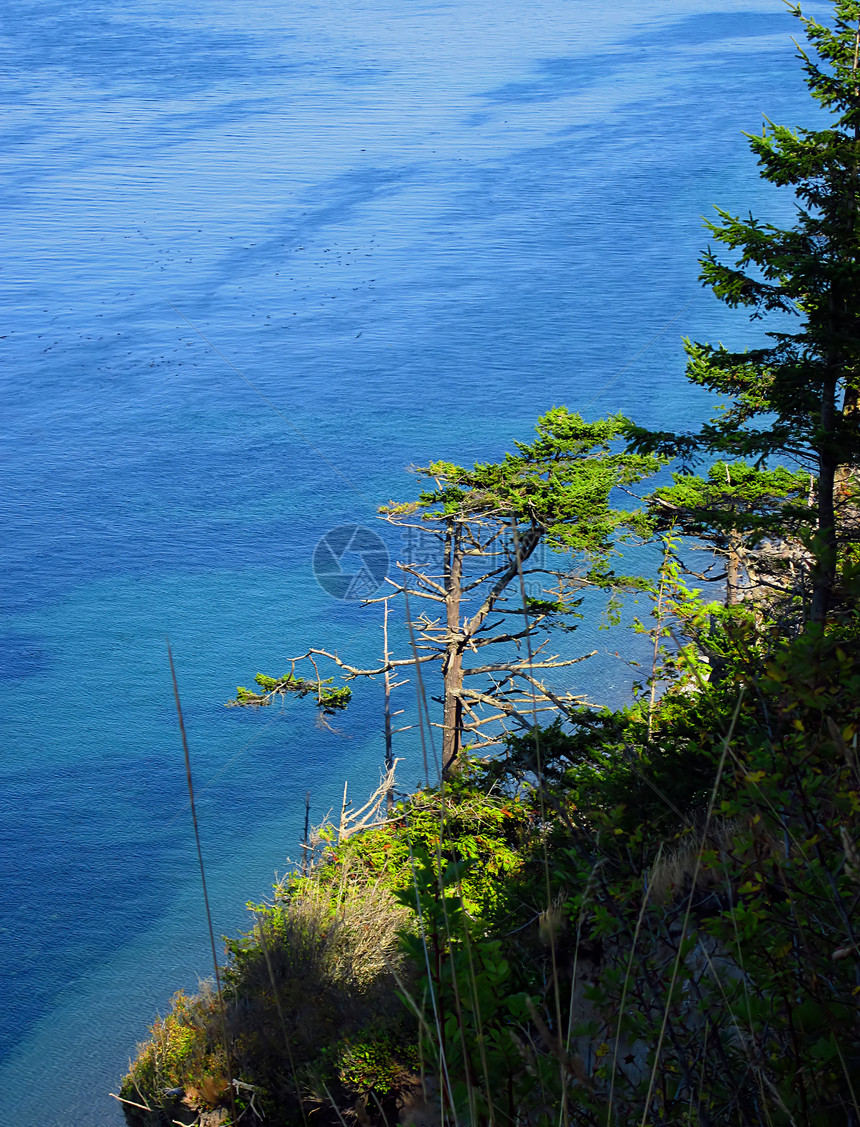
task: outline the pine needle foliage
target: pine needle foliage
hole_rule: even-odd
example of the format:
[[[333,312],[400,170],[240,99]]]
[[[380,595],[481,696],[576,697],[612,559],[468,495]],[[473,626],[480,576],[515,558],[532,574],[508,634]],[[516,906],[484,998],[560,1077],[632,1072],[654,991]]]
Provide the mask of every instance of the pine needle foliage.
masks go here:
[[[730,254],[727,262],[710,246],[701,259],[701,282],[729,307],[748,310],[753,320],[769,319],[768,344],[741,352],[719,344],[687,342],[689,380],[717,393],[723,403],[719,414],[697,434],[681,436],[631,429],[634,447],[683,454],[688,458],[715,453],[760,461],[793,459],[815,472],[817,484],[811,543],[815,556],[811,620],[822,624],[832,604],[839,546],[839,509],[846,499],[846,485],[860,454],[860,93],[860,4],[855,0],[837,0],[830,23],[819,22],[792,6],[808,44],[798,51],[812,98],[831,116],[826,128],[793,130],[766,120],[761,135],[746,135],[763,179],[792,191],[797,204],[795,226],[782,228],[749,215],[743,219],[717,207],[717,220],[706,224],[715,240]]]

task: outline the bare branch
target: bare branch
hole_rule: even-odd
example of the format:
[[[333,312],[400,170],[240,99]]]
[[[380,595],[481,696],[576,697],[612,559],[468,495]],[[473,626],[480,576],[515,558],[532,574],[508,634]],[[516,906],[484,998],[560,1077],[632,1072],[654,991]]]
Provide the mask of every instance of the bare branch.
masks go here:
[[[335,654],[322,649],[311,648],[307,653],[293,660],[298,661],[308,658],[313,654],[325,657],[333,661],[341,668],[347,671],[350,680],[356,677],[374,677],[398,667],[412,666],[416,664],[421,664],[431,661],[438,660],[438,655],[434,654],[423,658],[392,659],[382,665],[377,669],[359,669],[346,663]]]
[[[511,642],[521,640],[534,631],[547,616],[543,615],[531,621],[531,625],[516,633],[510,633],[498,635],[490,638],[484,638],[480,637],[470,639],[468,644],[471,649],[503,642]]]
[[[478,611],[464,626],[464,636],[469,637],[474,635],[492,609],[498,598],[518,573],[518,561],[514,560],[504,571],[484,600]],[[543,528],[534,529],[527,533],[520,542],[520,555],[522,560],[528,559],[537,547],[543,534]]]
[[[398,562],[396,566],[402,571],[411,575],[420,582],[432,588],[440,594],[444,598],[446,593],[444,586],[432,580],[424,573],[418,572],[415,565]]]
[[[555,658],[542,662],[530,662],[527,658],[507,665],[497,665],[474,668],[465,668],[463,672],[464,676],[475,675],[481,675],[496,672],[510,672],[521,677],[526,669],[562,668],[576,664],[596,655],[598,651],[594,650],[589,653],[573,659],[559,660]]]
[[[521,674],[525,680],[530,683],[547,697],[555,706],[559,710],[569,716],[569,706],[573,704],[587,705],[589,703],[587,697],[579,695],[567,694],[563,696],[553,693],[544,683],[525,674]],[[593,656],[598,651],[594,651],[593,653],[585,656],[588,657]]]

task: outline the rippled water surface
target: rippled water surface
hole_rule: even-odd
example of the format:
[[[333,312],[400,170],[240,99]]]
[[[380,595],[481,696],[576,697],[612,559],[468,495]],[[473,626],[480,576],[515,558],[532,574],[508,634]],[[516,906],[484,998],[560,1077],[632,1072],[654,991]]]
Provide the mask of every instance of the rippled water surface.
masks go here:
[[[380,501],[411,494],[405,466],[433,458],[496,458],[556,402],[594,414],[622,409],[645,423],[679,427],[698,421],[707,405],[683,380],[682,336],[741,339],[747,331],[697,287],[696,255],[705,242],[699,218],[715,204],[785,216],[786,203],[765,193],[738,131],[759,129],[762,112],[789,125],[810,120],[783,6],[775,0],[529,0],[287,0],[170,2],[163,0],[6,0],[2,16],[2,354],[3,422],[0,666],[2,918],[0,1120],[21,1127],[118,1124],[121,1115],[109,1096],[156,1009],[206,971],[206,941],[165,652],[165,634],[173,643],[195,765],[216,932],[242,927],[245,899],[262,896],[297,844],[306,789],[318,818],[336,801],[344,778],[362,794],[379,771],[378,696],[364,689],[336,733],[318,730],[301,706],[273,718],[222,709],[236,684],[321,641],[369,661],[380,649],[379,614],[330,599],[311,579],[311,551],[324,531],[345,521],[369,524]],[[609,660],[582,668],[583,690],[602,700],[624,693],[624,668]],[[406,736],[404,786],[419,782],[421,756]],[[582,649],[610,644],[586,622]]]

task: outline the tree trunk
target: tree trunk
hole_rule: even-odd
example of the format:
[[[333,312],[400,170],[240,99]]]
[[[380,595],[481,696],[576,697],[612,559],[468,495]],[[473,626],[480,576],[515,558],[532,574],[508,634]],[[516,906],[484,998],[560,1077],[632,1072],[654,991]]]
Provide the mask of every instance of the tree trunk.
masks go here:
[[[835,472],[834,489],[835,508],[845,510],[853,486],[857,468],[856,461],[852,458],[838,466]],[[860,395],[854,381],[850,381],[846,378],[842,416],[843,429],[852,430],[856,433],[860,427]],[[845,514],[843,510],[839,515],[844,518]]]
[[[835,458],[830,449],[822,450],[819,460],[818,503],[818,524],[812,580],[813,586],[810,622],[823,625],[826,621],[831,602],[836,577],[837,547],[834,496],[835,479],[837,467]]]
[[[829,354],[830,384],[823,390],[821,413],[821,444],[819,448],[818,524],[810,621],[823,625],[826,621],[836,581],[838,554],[836,504],[844,501],[853,467],[851,454],[840,457],[837,441],[837,418],[836,397],[839,381],[843,380],[844,398],[841,414],[842,434],[846,422],[856,428],[858,405],[858,381],[853,365],[836,349]],[[846,295],[843,286],[834,281],[830,298],[828,328],[831,336],[851,337],[855,335],[856,315],[854,294]],[[860,146],[860,122],[854,121],[855,158],[850,168],[847,186],[846,233],[849,247],[849,265],[856,265],[857,208],[860,191],[860,169],[856,155]],[[858,24],[853,65],[856,75],[860,54],[860,24]],[[855,111],[859,90],[855,85]]]
[[[452,525],[446,533],[444,582],[446,595],[446,651],[442,666],[443,682],[443,746],[442,769],[443,778],[449,777],[456,772],[462,748],[463,721],[462,692],[464,676],[463,654],[470,641],[475,638],[501,595],[518,574],[519,570],[531,556],[542,539],[544,528],[536,527],[519,540],[518,560],[513,561],[501,575],[475,615],[467,621],[460,621],[464,553],[459,525]]]
[[[853,432],[852,455],[835,469],[834,496],[837,509],[845,508],[853,486],[857,466],[855,454],[857,433],[860,426],[860,376],[855,362],[843,369],[844,395],[841,415],[843,430]],[[849,239],[856,245],[857,208],[860,195],[860,162],[855,158],[851,167],[848,187],[849,203],[847,224]],[[852,69],[856,75],[860,61],[860,23],[858,23],[855,40],[855,51]],[[855,119],[854,130],[855,154],[860,153],[860,122]],[[850,326],[856,315],[856,306],[852,303],[847,310]],[[860,108],[860,87],[854,86],[855,109]],[[856,336],[856,331],[849,335]]]
[[[443,706],[443,778],[449,778],[456,770],[462,748],[462,704],[460,696],[463,681],[462,654],[453,647],[449,647],[443,666],[444,701]]]
[[[740,583],[741,564],[740,559],[742,544],[741,534],[735,530],[731,530],[728,535],[726,588],[725,603],[727,607],[736,605],[741,602]]]
[[[384,676],[384,726],[385,748],[385,772],[390,773],[393,766],[393,744],[392,723],[390,703],[391,687],[391,671],[388,667],[389,658],[388,633],[389,600],[386,598],[383,602],[384,610],[383,625],[384,647],[384,662],[386,669]],[[392,812],[394,805],[394,792],[392,787],[386,792],[386,804],[388,815]]]
[[[443,733],[442,774],[445,779],[455,772],[461,751],[462,737],[462,708],[461,693],[463,682],[463,638],[460,626],[460,610],[463,556],[459,527],[449,525],[446,535],[445,589],[446,593],[446,625],[447,629],[446,650],[442,668],[443,680]]]
[[[810,623],[824,626],[826,622],[836,578],[837,556],[837,540],[835,510],[835,493],[836,475],[840,462],[837,440],[837,412],[836,399],[840,378],[844,373],[843,359],[837,347],[830,347],[827,357],[827,378],[821,391],[820,425],[818,444],[819,473],[818,488],[818,519],[812,576],[813,589],[810,616]],[[832,341],[846,324],[846,303],[835,283],[830,293],[827,329]]]
[[[837,556],[837,540],[834,497],[836,474],[839,464],[836,442],[836,405],[835,401],[839,372],[839,357],[831,356],[829,366],[832,376],[822,391],[821,416],[821,435],[819,448],[818,523],[814,553],[815,558],[812,577],[813,585],[810,622],[821,625],[826,622],[836,578]]]

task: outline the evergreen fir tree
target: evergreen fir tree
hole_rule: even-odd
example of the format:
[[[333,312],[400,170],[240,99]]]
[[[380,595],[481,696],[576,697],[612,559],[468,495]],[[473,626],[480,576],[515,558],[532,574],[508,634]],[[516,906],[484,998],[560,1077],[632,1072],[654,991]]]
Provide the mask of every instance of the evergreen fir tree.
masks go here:
[[[724,576],[713,576],[714,580],[726,578],[726,606],[740,602],[746,594],[742,576],[746,569],[748,587],[758,588],[762,578],[757,567],[756,581],[751,574],[750,554],[766,545],[774,555],[776,545],[785,545],[790,538],[796,538],[808,513],[808,479],[781,466],[761,471],[743,461],[718,461],[710,467],[706,477],[685,473],[673,474],[673,485],[658,488],[647,498],[659,529],[678,528],[711,546],[727,562]],[[773,585],[784,599],[795,593],[790,582]]]
[[[740,352],[718,345],[687,342],[689,379],[722,395],[729,401],[699,434],[682,437],[633,429],[633,446],[700,456],[715,452],[766,461],[790,459],[817,474],[817,498],[810,542],[814,556],[811,621],[823,624],[831,607],[840,542],[840,508],[850,502],[858,450],[860,387],[860,81],[860,1],[837,0],[831,27],[803,15],[799,7],[790,9],[803,25],[809,49],[799,49],[811,95],[833,118],[828,128],[794,130],[767,122],[760,137],[748,135],[764,179],[795,191],[798,220],[787,230],[749,216],[744,220],[718,208],[718,220],[707,225],[715,239],[735,255],[734,263],[724,263],[710,247],[703,257],[701,279],[727,306],[748,308],[754,320],[770,316],[777,322],[764,347]]]

